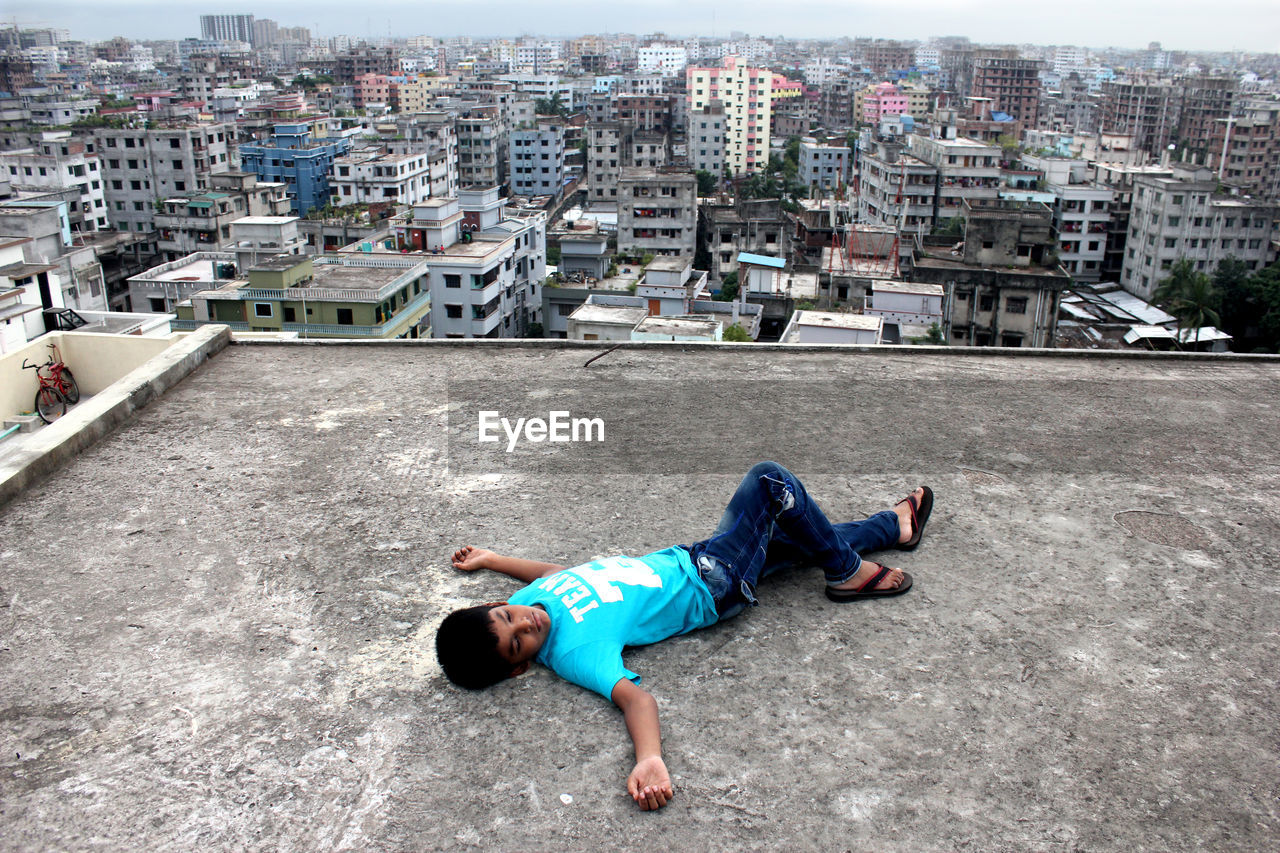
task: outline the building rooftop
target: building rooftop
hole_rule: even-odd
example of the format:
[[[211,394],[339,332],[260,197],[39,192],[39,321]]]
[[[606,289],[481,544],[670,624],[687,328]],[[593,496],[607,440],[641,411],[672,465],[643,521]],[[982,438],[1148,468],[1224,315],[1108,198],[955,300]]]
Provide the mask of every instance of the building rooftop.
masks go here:
[[[900,282],[888,280],[877,280],[871,283],[874,291],[909,294],[919,294],[935,296],[945,296],[945,290],[941,285],[912,282]]]
[[[831,312],[810,310],[801,310],[796,312],[795,323],[799,325],[819,326],[864,331],[874,331],[881,327],[883,321],[881,317],[860,314]]]
[[[361,849],[674,847],[938,850],[1271,849],[1279,836],[1275,674],[1280,553],[1279,441],[1274,426],[1280,359],[919,349],[625,346],[583,367],[607,347],[480,343],[233,345],[2,507],[0,705],[6,721],[0,763],[6,836],[32,849]],[[727,623],[626,654],[658,702],[676,799],[660,814],[639,813],[622,788],[633,759],[621,715],[606,702],[539,669],[479,694],[450,686],[434,663],[433,632],[447,610],[506,597],[517,586],[505,577],[453,572],[448,557],[462,543],[566,564],[705,538],[744,471],[760,458],[776,458],[798,474],[833,518],[855,519],[887,507],[920,482],[931,485],[938,501],[919,550],[881,555],[916,577],[904,597],[842,606],[826,601],[814,571],[780,574],[760,586],[761,606]],[[605,443],[481,445],[474,441],[479,408],[530,418],[557,408],[606,420]],[[732,425],[725,440],[707,442],[705,423]],[[72,430],[85,403],[43,434]]]
[[[713,336],[720,322],[710,317],[680,316],[666,316],[655,315],[645,317],[635,327],[636,333],[678,336]]]
[[[648,308],[613,305],[601,305],[588,302],[577,307],[570,316],[574,320],[586,323],[606,323],[633,326],[641,320],[648,316]]]

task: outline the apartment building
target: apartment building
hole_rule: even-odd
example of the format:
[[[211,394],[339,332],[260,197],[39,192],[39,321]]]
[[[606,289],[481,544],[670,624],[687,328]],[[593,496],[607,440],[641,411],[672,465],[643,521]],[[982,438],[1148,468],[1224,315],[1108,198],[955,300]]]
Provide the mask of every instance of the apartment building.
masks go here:
[[[1101,130],[1105,133],[1132,136],[1136,147],[1157,158],[1171,142],[1178,128],[1180,104],[1180,94],[1174,85],[1168,81],[1137,79],[1104,81],[1101,87]]]
[[[158,249],[170,261],[198,251],[214,251],[231,239],[231,224],[244,217],[279,216],[288,212],[291,203],[284,183],[258,183],[254,174],[243,172],[229,172],[210,176],[210,190],[175,195],[163,200],[154,220]]]
[[[697,181],[693,174],[685,170],[625,168],[618,181],[618,227],[617,244],[619,252],[640,255],[693,255],[697,237]]]
[[[564,184],[566,159],[565,128],[564,122],[546,117],[538,117],[536,128],[515,129],[509,135],[509,168],[511,192],[516,195],[529,196],[556,196]]]
[[[722,101],[726,116],[725,141],[725,161],[727,169],[734,174],[751,173],[767,165],[770,147],[773,73],[767,69],[750,67],[745,59],[737,56],[727,56],[720,67],[693,67],[686,70],[687,109],[689,113],[706,108],[712,100]]]
[[[1015,51],[994,51],[990,52],[980,52],[974,56],[971,95],[975,97],[991,98],[993,110],[1007,113],[1028,128],[1036,125],[1041,87],[1039,76],[1046,63],[1040,60],[1020,58]]]
[[[354,86],[361,77],[369,74],[382,75],[390,75],[396,73],[398,68],[394,50],[390,48],[365,48],[342,52],[334,58],[331,68],[336,85],[343,86]]]
[[[164,262],[127,278],[128,310],[137,313],[173,313],[178,305],[200,291],[216,289],[239,279],[239,272],[236,255],[229,251],[206,251],[195,252],[173,260]]]
[[[1112,190],[1113,197],[1108,224],[1107,238],[1100,280],[1118,282],[1121,278],[1125,260],[1134,193],[1134,181],[1143,177],[1172,177],[1172,168],[1117,163],[1096,162],[1095,168],[1098,185]]]
[[[1209,169],[1185,170],[1176,168],[1172,177],[1139,177],[1134,180],[1133,207],[1120,282],[1124,289],[1143,299],[1149,299],[1175,262],[1184,259],[1192,260],[1197,270],[1211,274],[1222,260],[1232,257],[1245,262],[1251,269],[1260,270],[1276,258],[1273,241],[1280,208],[1277,204],[1221,193],[1217,179]]]
[[[907,137],[908,147],[905,151],[899,142],[877,139],[859,151],[859,216],[861,222],[901,227],[904,232],[927,233],[944,220],[961,216],[965,201],[998,198],[1001,178],[999,146],[965,138],[934,139],[914,135]]]
[[[786,253],[790,225],[777,199],[749,199],[735,198],[732,204],[704,203],[700,209],[699,236],[700,247],[711,260],[709,271],[712,282],[722,282],[727,274],[739,272],[738,257],[743,253],[767,256],[778,256]]]
[[[1107,187],[1080,178],[1077,182],[1049,183],[1048,188],[1055,196],[1053,207],[1053,229],[1058,243],[1059,265],[1077,281],[1095,282],[1101,281],[1115,191]]]
[[[843,74],[820,86],[817,109],[819,123],[830,132],[846,131],[855,127],[860,123],[860,113],[856,113],[854,108],[855,96],[858,86],[853,77],[847,74]]]
[[[1181,98],[1177,132],[1178,143],[1199,161],[1203,161],[1219,128],[1219,122],[1231,115],[1237,94],[1238,80],[1234,77],[1197,75],[1180,78],[1179,85]]]
[[[233,221],[230,226],[231,239],[225,248],[235,253],[237,269],[246,270],[269,257],[282,254],[307,254],[307,241],[299,229],[299,218],[291,216],[270,215],[266,216],[249,216]]]
[[[545,218],[513,221],[501,218],[502,203],[496,187],[465,191],[469,210],[464,210],[459,199],[433,199],[415,206],[410,220],[396,223],[390,251],[426,254],[430,269],[429,284],[435,310],[432,320],[435,338],[516,337],[525,335],[529,324],[537,321],[531,311],[541,298],[538,289],[545,270]],[[523,274],[517,270],[521,259],[526,261]]]
[[[619,201],[618,183],[624,169],[659,169],[668,165],[669,138],[664,131],[645,131],[628,122],[611,122],[591,125],[587,132],[587,198],[590,203],[606,203]]]
[[[157,200],[179,193],[208,189],[212,173],[235,169],[234,127],[227,124],[191,124],[182,126],[133,129],[98,129],[93,134],[94,144],[101,162],[108,219],[115,229],[140,232],[153,230]]]
[[[394,154],[375,148],[361,150],[335,158],[330,182],[331,204],[337,207],[359,204],[415,204],[432,196],[430,155],[426,153]]]
[[[350,139],[345,137],[313,139],[311,123],[305,122],[277,123],[269,141],[243,144],[240,148],[243,171],[255,173],[262,181],[287,184],[294,215],[304,216],[314,208],[322,208],[330,203],[332,193],[330,182],[335,160],[349,152],[351,145]]]
[[[483,105],[463,110],[457,117],[459,183],[461,187],[503,185],[506,180],[507,158],[507,142],[506,125],[499,105]]]
[[[91,232],[108,229],[109,223],[101,163],[92,140],[72,138],[68,132],[44,132],[38,142],[32,147],[0,152],[0,179],[14,191],[42,193],[75,190],[75,200],[68,211],[69,226],[73,232]]]
[[[1273,200],[1280,199],[1280,104],[1260,100],[1247,102],[1238,108],[1236,117],[1216,121],[1207,148],[1205,164],[1220,181],[1239,188],[1245,193],[1263,199]]]
[[[686,134],[688,150],[688,158],[691,168],[696,171],[705,171],[719,178],[724,172],[725,164],[726,116],[723,104],[718,101],[710,101],[705,107],[689,114]]]
[[[352,338],[375,339],[431,337],[431,300],[427,280],[429,264],[418,258],[378,257],[362,254],[309,256],[282,254],[258,262],[247,270],[247,275],[211,290],[198,291],[174,309],[178,318],[170,323],[175,331],[195,328],[208,323],[223,323],[239,331],[288,332],[307,338]]]
[[[637,72],[644,74],[656,74],[667,77],[683,74],[688,62],[687,52],[684,47],[655,43],[645,47],[640,48],[637,53]]]
[[[961,212],[965,222],[962,256],[953,254],[954,238],[917,237],[912,264],[912,280],[939,285],[946,289],[943,330],[948,342],[970,346],[1051,347],[1057,330],[1057,315],[1062,292],[1070,283],[1070,277],[1055,264],[1051,211],[1046,205],[1034,202],[977,199],[964,201]]]
[[[817,187],[823,190],[831,190],[843,186],[848,183],[850,175],[851,152],[849,146],[820,143],[812,137],[807,137],[801,140],[799,151],[798,179],[811,188]]]
[[[405,115],[399,115],[379,120],[375,127],[379,135],[379,141],[390,154],[403,155],[426,153],[431,197],[456,196],[460,185],[458,140],[455,116],[445,111],[428,111]]]
[[[200,16],[201,38],[207,41],[237,41],[251,44],[255,44],[254,21],[254,16],[245,14],[209,14]]]

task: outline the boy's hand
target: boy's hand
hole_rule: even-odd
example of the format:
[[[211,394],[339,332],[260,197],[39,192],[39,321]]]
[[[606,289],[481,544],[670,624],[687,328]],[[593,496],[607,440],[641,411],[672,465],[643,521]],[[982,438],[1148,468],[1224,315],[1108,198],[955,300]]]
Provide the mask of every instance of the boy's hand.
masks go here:
[[[673,798],[674,794],[666,767],[661,757],[653,756],[638,762],[628,778],[627,783],[629,793],[643,810],[655,810],[665,805]]]
[[[452,559],[452,564],[455,569],[462,571],[470,572],[488,568],[491,560],[495,555],[490,551],[470,546],[464,546],[455,552]]]

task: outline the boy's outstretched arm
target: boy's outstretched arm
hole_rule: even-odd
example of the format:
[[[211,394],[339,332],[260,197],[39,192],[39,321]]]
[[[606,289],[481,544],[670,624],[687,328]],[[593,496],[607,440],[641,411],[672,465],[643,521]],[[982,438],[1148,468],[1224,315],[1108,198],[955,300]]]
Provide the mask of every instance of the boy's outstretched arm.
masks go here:
[[[485,569],[504,574],[527,584],[564,568],[559,565],[504,556],[484,549],[464,546],[453,554],[452,564],[455,569],[468,572]]]
[[[653,810],[664,806],[674,795],[668,772],[661,756],[660,729],[656,702],[651,695],[624,677],[618,681],[611,693],[611,698],[623,712],[628,730],[634,745],[636,764],[627,781],[628,792],[643,810]]]

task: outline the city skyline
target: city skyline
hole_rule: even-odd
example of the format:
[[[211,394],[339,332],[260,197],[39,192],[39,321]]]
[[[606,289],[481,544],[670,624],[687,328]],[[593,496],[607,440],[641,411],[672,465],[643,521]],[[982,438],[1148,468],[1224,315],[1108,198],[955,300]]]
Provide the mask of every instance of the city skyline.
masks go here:
[[[198,0],[143,0],[139,2],[67,0],[10,0],[4,20],[9,25],[64,28],[77,40],[100,41],[116,36],[145,40],[198,38],[200,14],[249,14],[311,29],[313,37],[404,38],[418,35],[516,38],[527,34],[561,38],[596,33],[627,32],[727,38],[733,30],[764,37],[815,38],[863,37],[920,40],[956,34],[980,43],[1071,44],[1095,48],[1141,48],[1157,40],[1165,50],[1280,52],[1280,15],[1273,4],[1259,0],[1226,0],[1217,4],[1136,2],[1119,7],[1096,0],[1076,4],[1062,17],[1026,14],[1026,6],[1005,0],[976,4],[954,0],[918,0],[904,16],[902,7],[814,0],[788,5],[786,18],[775,26],[776,3],[745,0],[736,3],[653,0],[631,11],[584,0],[552,2],[495,2],[429,7],[420,2],[387,1],[376,15],[354,11],[350,3],[325,0],[304,6],[285,2],[243,3],[237,9]],[[506,31],[494,31],[495,22],[502,22]],[[924,20],[929,31],[916,29]]]

